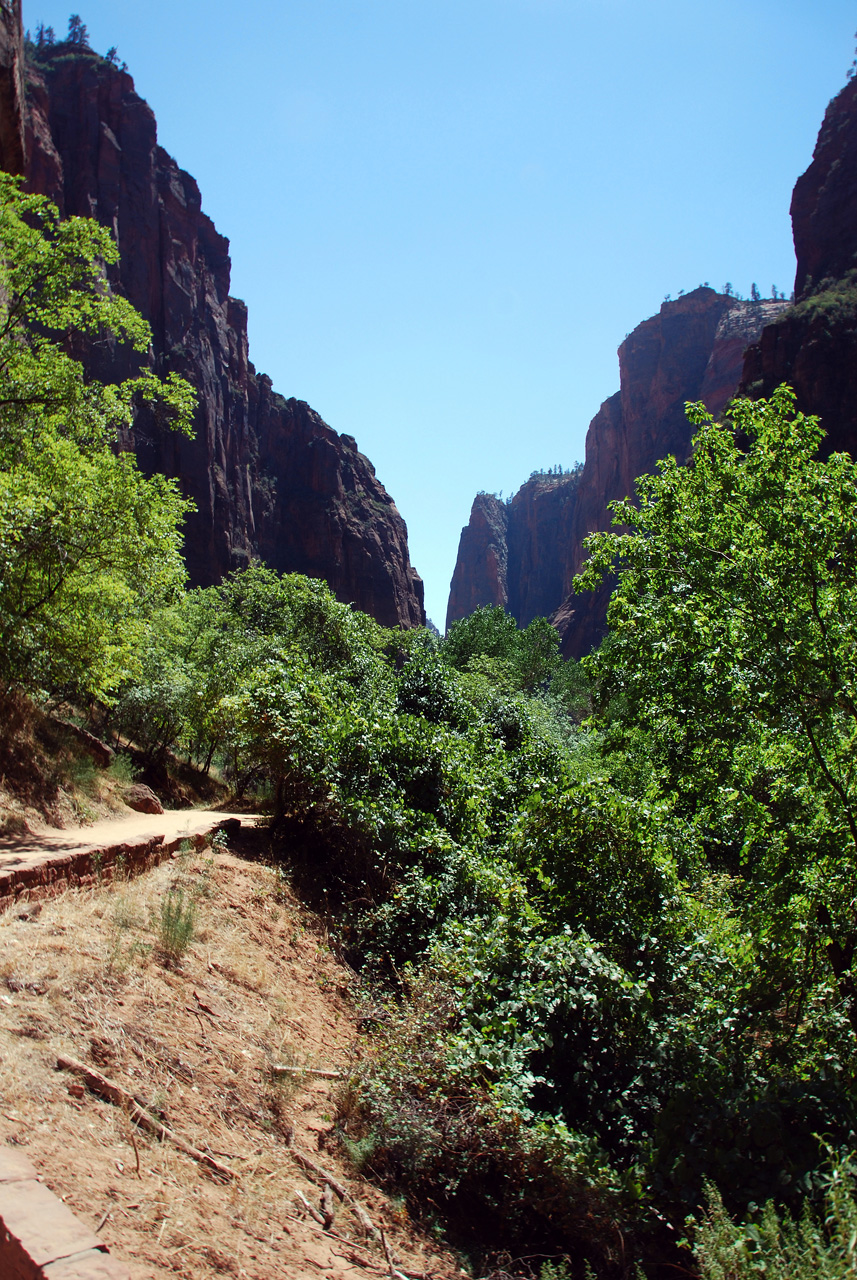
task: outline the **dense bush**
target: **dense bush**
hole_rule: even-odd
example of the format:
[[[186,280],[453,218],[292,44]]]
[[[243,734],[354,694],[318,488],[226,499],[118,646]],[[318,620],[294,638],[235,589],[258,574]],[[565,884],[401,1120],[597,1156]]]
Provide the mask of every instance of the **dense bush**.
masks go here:
[[[676,1255],[683,1217],[701,1203],[706,1179],[721,1187],[731,1213],[771,1198],[794,1206],[814,1192],[820,1133],[845,1143],[854,1128],[853,1033],[834,976],[817,964],[798,981],[775,944],[783,930],[771,921],[771,888],[739,875],[712,842],[710,817],[663,787],[662,744],[655,743],[628,681],[616,692],[602,665],[591,688],[575,669],[564,692],[555,686],[562,667],[536,627],[536,653],[552,652],[534,687],[521,664],[520,635],[497,611],[484,611],[447,641],[386,631],[338,602],[323,584],[256,568],[209,589],[188,593],[151,632],[142,680],[127,684],[112,714],[155,753],[168,745],[216,759],[239,786],[261,786],[272,797],[272,829],[307,892],[328,912],[332,937],[369,983],[382,1013],[361,1066],[344,1091],[339,1116],[343,1139],[374,1173],[402,1190],[416,1209],[430,1203],[466,1236],[478,1202],[496,1248],[589,1258],[601,1272],[619,1274],[635,1259]],[[579,727],[566,695],[597,697],[604,710],[597,726]]]

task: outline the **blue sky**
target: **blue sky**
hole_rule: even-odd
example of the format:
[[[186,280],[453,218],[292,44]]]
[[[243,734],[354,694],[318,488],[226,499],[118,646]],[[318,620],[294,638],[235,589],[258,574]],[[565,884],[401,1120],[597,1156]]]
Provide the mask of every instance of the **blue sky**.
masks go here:
[[[809,162],[826,104],[843,84],[854,54],[857,5],[840,0],[364,0],[149,0],[144,4],[78,0],[94,49],[115,45],[158,118],[160,143],[200,182],[204,207],[231,242],[233,292],[249,305],[251,357],[281,393],[307,400],[336,430],[355,435],[407,521],[412,559],[425,579],[428,613],[442,627],[458,539],[476,490],[512,492],[537,468],[582,460],[586,427],[602,400],[618,389],[617,345],[669,295],[700,285],[791,289],[795,269],[788,212],[792,185]],[[65,33],[69,7],[24,0],[26,25],[44,21]]]

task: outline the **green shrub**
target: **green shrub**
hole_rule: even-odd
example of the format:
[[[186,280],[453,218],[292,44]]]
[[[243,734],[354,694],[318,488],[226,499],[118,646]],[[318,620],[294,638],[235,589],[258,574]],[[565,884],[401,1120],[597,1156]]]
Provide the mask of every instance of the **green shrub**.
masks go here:
[[[195,933],[197,909],[194,895],[186,893],[180,886],[170,886],[161,899],[156,924],[157,942],[158,950],[168,964],[176,966],[180,964],[183,956],[192,942]]]
[[[701,1222],[696,1224],[694,1254],[700,1269],[701,1280],[751,1280],[762,1275],[768,1280],[851,1280],[857,1272],[857,1204],[854,1193],[853,1171],[846,1162],[837,1162],[827,1178],[822,1205],[815,1212],[808,1202],[797,1219],[777,1210],[771,1201],[767,1203],[760,1214],[740,1226],[730,1218],[716,1189],[708,1187],[707,1211]]]
[[[138,767],[134,765],[131,754],[118,750],[111,761],[107,771],[110,776],[119,783],[128,784],[134,782],[139,775],[140,771]]]

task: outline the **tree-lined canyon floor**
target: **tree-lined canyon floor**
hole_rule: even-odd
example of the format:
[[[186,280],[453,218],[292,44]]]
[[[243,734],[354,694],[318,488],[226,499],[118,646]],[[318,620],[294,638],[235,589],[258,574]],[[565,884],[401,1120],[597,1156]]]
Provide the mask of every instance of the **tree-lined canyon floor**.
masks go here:
[[[326,1233],[301,1205],[298,1192],[318,1210],[325,1179],[300,1168],[294,1152],[305,1152],[348,1190],[387,1238],[395,1266],[405,1273],[448,1278],[459,1264],[409,1222],[405,1209],[358,1176],[342,1157],[332,1132],[337,1080],[305,1073],[276,1075],[271,1066],[283,1065],[347,1073],[359,1040],[351,974],[330,952],[323,924],[302,906],[275,868],[228,852],[189,852],[138,878],[66,894],[49,902],[18,905],[0,920],[0,1140],[23,1149],[49,1187],[127,1263],[135,1280],[168,1274],[195,1278],[233,1275],[251,1280],[323,1276],[341,1280],[391,1273],[380,1241],[365,1234],[354,1205],[336,1200],[332,1231]],[[80,1059],[133,1095],[173,1133],[234,1171],[230,1181],[220,1180],[191,1156],[133,1125],[127,1112],[93,1093],[74,1075],[56,1068],[59,1057]],[[165,902],[196,911],[195,936],[179,962],[170,965],[159,950]]]

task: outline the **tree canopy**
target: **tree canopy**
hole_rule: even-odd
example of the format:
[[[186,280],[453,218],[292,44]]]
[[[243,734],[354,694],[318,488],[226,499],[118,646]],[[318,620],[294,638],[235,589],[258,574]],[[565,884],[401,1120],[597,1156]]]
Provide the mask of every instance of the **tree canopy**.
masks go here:
[[[622,697],[625,743],[643,732],[652,792],[669,797],[678,812],[695,821],[710,860],[754,885],[760,943],[805,981],[805,969],[825,950],[857,1029],[857,993],[852,968],[857,940],[857,470],[849,455],[818,456],[823,431],[817,419],[794,412],[794,394],[784,386],[768,401],[737,401],[725,422],[716,423],[699,404],[688,408],[697,429],[689,466],[667,457],[657,474],[638,480],[638,502],[614,503],[614,522],[628,531],[592,535],[587,542],[591,557],[577,581],[579,589],[593,586],[619,565],[618,583],[609,607],[610,640],[588,662],[606,697]]]
[[[104,265],[117,262],[118,252],[108,232],[89,218],[59,219],[56,208],[42,197],[24,194],[17,179],[0,174],[0,681],[38,688],[65,685],[105,697],[135,666],[139,624],[181,585],[185,576],[180,550],[180,525],[188,506],[173,483],[160,476],[146,478],[138,471],[133,455],[118,448],[120,431],[131,427],[137,406],[146,401],[177,428],[188,430],[194,401],[189,385],[172,375],[163,382],[146,369],[114,386],[92,379],[71,352],[97,340],[114,340],[142,354],[151,340],[148,325],[125,299],[109,290]]]

